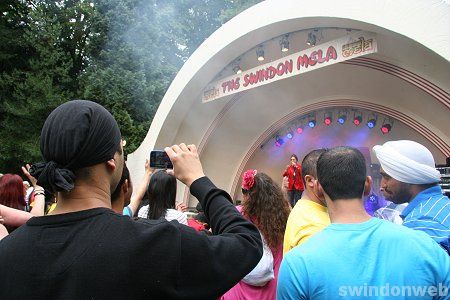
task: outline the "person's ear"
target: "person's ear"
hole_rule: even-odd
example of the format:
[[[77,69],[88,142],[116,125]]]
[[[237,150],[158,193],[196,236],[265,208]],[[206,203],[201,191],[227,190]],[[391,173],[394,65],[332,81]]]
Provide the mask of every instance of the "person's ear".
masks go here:
[[[305,177],[304,177],[306,185],[311,188],[314,188],[315,182],[316,181],[314,177],[310,175],[305,175]]]
[[[364,184],[364,196],[368,196],[370,193],[372,185],[372,181],[373,183],[371,176],[367,176]]]
[[[116,158],[111,158],[113,159],[108,160],[106,163],[108,170],[112,171],[112,172],[116,169],[117,165],[117,163],[115,159]]]

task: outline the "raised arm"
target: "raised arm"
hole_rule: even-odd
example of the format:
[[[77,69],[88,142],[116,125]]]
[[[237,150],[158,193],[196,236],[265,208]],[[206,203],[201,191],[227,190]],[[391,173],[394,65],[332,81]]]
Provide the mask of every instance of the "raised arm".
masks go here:
[[[182,257],[179,261],[179,276],[176,283],[178,295],[173,295],[188,298],[208,299],[220,296],[237,283],[256,266],[262,255],[262,244],[259,231],[238,212],[231,201],[231,197],[224,191],[216,187],[204,174],[194,145],[187,146],[183,144],[165,149],[173,163],[175,176],[189,187],[191,192],[200,202],[209,221],[214,235],[210,236],[198,233],[190,227],[179,225],[180,235],[180,253],[192,253],[192,257]]]
[[[34,189],[35,196],[34,199],[33,207],[29,213],[33,216],[42,216],[44,215],[45,205],[45,194],[44,190],[41,186],[37,185],[37,180],[29,173],[30,165],[26,164],[25,168],[23,165],[22,170],[24,174],[30,181]]]
[[[151,176],[154,171],[152,168],[150,168],[149,160],[146,160],[145,165],[145,172],[144,177],[139,185],[138,189],[134,192],[132,196],[131,195],[130,203],[127,207],[131,209],[132,217],[136,212],[147,190],[150,180]]]

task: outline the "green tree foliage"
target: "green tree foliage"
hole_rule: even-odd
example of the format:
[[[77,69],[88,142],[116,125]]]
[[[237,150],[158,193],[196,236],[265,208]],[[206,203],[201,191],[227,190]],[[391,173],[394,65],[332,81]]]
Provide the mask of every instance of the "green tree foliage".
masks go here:
[[[38,140],[41,128],[48,114],[58,105],[71,99],[78,98],[93,100],[107,107],[115,117],[127,142],[126,153],[134,151],[143,140],[165,92],[178,71],[186,60],[201,43],[222,24],[238,13],[260,1],[252,0],[71,0],[48,1],[3,0],[0,5],[1,12],[0,27],[0,133],[2,144],[0,151],[0,172],[17,172],[22,163],[40,161]]]

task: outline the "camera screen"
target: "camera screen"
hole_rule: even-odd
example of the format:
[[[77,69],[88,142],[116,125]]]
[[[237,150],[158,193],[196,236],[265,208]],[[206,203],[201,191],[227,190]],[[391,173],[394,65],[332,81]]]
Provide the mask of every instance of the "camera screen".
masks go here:
[[[150,162],[150,166],[152,167],[161,168],[169,168],[169,169],[173,168],[172,164],[167,154],[163,151],[158,151],[156,150],[151,152]]]

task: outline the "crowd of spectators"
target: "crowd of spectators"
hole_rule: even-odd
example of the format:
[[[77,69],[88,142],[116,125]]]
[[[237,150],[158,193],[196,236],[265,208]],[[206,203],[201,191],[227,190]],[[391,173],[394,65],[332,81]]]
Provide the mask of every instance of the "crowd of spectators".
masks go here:
[[[416,295],[403,287],[425,287],[424,299],[449,299],[450,275],[450,202],[437,184],[440,178],[431,152],[422,145],[412,141],[393,141],[374,147],[374,152],[381,164],[381,189],[387,199],[395,204],[376,213],[374,218],[365,211],[363,198],[372,188],[372,179],[367,174],[365,159],[359,150],[349,147],[313,150],[299,163],[296,155],[291,155],[291,164],[286,167],[282,187],[261,170],[246,170],[242,176],[242,203],[236,207],[227,192],[216,187],[204,173],[195,145],[179,144],[164,148],[174,166],[173,170],[154,170],[146,160],[144,178],[135,186],[124,159],[121,135],[117,122],[107,110],[94,102],[76,99],[59,106],[48,117],[42,129],[40,145],[43,161],[22,167],[22,174],[0,174],[0,268],[5,275],[0,281],[0,299],[117,299],[216,299],[229,300],[252,299],[351,299],[356,288],[360,298],[380,297],[406,299]],[[184,184],[198,200],[197,215],[188,218],[184,203],[176,203],[177,184]],[[387,288],[387,294],[381,294],[386,284],[403,289],[401,295],[394,295],[394,290]],[[384,217],[389,209],[392,218]]]

